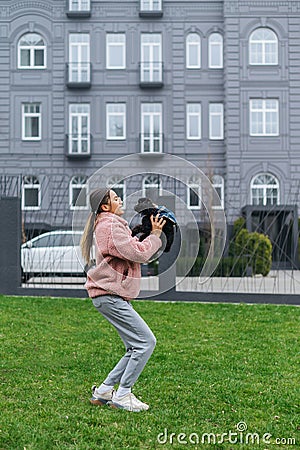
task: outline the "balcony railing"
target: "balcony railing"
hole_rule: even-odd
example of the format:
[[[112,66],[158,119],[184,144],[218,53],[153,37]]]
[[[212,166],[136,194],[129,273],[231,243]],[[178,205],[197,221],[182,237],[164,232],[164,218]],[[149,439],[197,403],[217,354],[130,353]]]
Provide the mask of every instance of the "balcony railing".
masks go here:
[[[67,2],[67,8],[66,13],[68,17],[73,18],[87,18],[91,16],[91,7],[90,0],[66,0]]]
[[[153,155],[162,155],[163,153],[164,135],[163,133],[140,133],[140,153],[146,155],[144,154]]]
[[[161,0],[140,0],[140,7],[139,16],[147,18],[147,17],[151,18],[158,17],[162,17],[163,15],[163,7],[162,5],[163,1]]]
[[[91,134],[66,134],[66,155],[70,158],[79,159],[83,159],[91,157],[91,146],[92,138]]]
[[[77,62],[75,63],[67,63],[67,86],[70,88],[80,88],[78,89],[87,88],[91,88],[91,63],[87,62]]]
[[[164,84],[163,79],[163,62],[145,61],[140,62],[140,87],[152,87],[154,88],[159,87],[163,87]]]

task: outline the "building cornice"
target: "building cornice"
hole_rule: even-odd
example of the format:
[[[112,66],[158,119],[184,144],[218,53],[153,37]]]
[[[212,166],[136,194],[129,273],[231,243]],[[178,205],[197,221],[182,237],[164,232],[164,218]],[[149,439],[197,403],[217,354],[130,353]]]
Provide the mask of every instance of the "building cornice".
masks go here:
[[[293,0],[224,0],[224,13],[225,17],[232,16],[238,16],[246,14],[254,14],[269,13],[278,15],[296,13],[300,14],[300,2]]]

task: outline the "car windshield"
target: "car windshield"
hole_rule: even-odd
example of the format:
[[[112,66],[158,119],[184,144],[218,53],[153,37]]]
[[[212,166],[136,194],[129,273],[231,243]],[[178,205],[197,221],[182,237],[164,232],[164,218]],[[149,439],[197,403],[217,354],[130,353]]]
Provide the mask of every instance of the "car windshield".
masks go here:
[[[64,233],[62,234],[56,233],[54,234],[50,234],[46,236],[42,236],[36,239],[33,243],[33,247],[37,248],[46,247],[71,247],[74,246],[72,245],[79,246],[81,237],[80,234]]]

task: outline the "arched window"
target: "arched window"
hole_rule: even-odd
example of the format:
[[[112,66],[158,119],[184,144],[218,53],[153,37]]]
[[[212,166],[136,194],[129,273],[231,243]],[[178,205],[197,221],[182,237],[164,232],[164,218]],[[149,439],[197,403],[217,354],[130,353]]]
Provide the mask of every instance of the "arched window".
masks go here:
[[[254,65],[278,65],[278,40],[277,36],[274,31],[268,28],[258,28],[252,32],[249,41],[249,64]]]
[[[41,188],[40,183],[37,177],[33,176],[23,176],[22,193],[22,210],[35,210],[40,209],[41,201]]]
[[[109,178],[107,182],[107,187],[115,191],[118,196],[122,199],[123,203],[123,207],[125,208],[126,199],[125,186],[125,182],[121,177],[115,176],[110,178]]]
[[[188,180],[187,189],[187,205],[189,209],[200,209],[201,207],[201,181],[199,177],[195,176],[193,176]]]
[[[216,69],[224,68],[223,67],[223,36],[219,33],[212,33],[209,37],[209,68]]]
[[[88,206],[88,192],[87,177],[85,176],[73,176],[70,182],[69,192],[70,200],[70,208],[71,210],[78,209],[86,209]]]
[[[265,206],[270,205],[279,205],[279,183],[276,177],[268,173],[262,173],[254,177],[251,182],[251,205],[261,205]]]
[[[158,175],[147,175],[143,180],[142,188],[143,196],[145,197],[149,197],[151,200],[156,201],[161,192],[162,188],[161,181]]]
[[[219,200],[218,198],[214,198],[212,204],[212,208],[215,209],[224,209],[224,179],[222,176],[218,175],[213,175],[212,178],[212,184],[219,197]]]
[[[18,43],[18,68],[23,69],[42,69],[46,68],[46,47],[45,42],[43,38],[40,34],[34,33],[27,33],[21,37]]]
[[[191,69],[200,68],[201,66],[201,45],[200,36],[196,33],[191,33],[187,35],[186,42],[186,68]]]

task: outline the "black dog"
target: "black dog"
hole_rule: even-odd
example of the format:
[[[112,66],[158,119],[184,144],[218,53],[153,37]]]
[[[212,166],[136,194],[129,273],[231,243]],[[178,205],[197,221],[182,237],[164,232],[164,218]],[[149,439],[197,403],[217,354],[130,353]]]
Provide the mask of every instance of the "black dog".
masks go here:
[[[163,206],[158,206],[153,203],[152,200],[146,197],[144,197],[139,199],[137,205],[135,205],[134,210],[140,214],[142,218],[142,223],[134,227],[132,231],[132,236],[140,235],[138,240],[142,241],[149,235],[152,229],[151,221],[150,219],[151,215],[155,216],[158,214],[166,220],[166,222],[163,228],[163,232],[166,237],[166,246],[163,252],[169,252],[171,247],[174,240],[174,229],[178,230],[178,225],[174,213]]]

